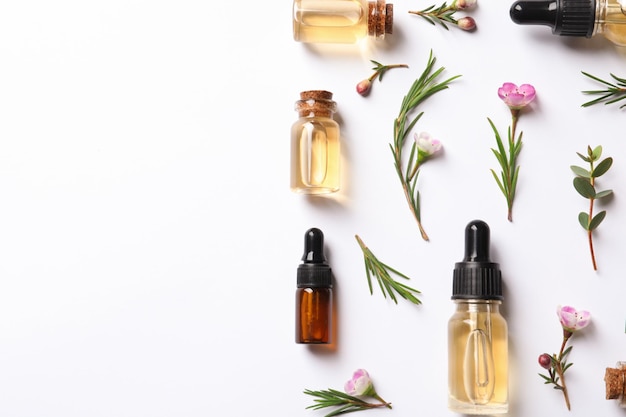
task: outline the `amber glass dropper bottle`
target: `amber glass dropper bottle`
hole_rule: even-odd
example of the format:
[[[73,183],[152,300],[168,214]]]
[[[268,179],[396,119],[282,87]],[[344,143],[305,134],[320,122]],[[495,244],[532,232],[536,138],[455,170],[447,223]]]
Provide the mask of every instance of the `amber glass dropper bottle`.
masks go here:
[[[518,0],[510,7],[510,15],[513,22],[523,25],[545,25],[551,27],[554,34],[564,36],[570,36],[590,38],[598,34],[602,35],[615,44],[621,46],[626,46],[626,1],[620,0]]]
[[[297,273],[296,308],[296,343],[315,344],[326,344],[331,343],[332,325],[332,310],[333,297],[332,272],[327,262],[324,252],[324,234],[319,228],[311,228],[305,233],[304,246],[304,252],[301,263],[298,268]]]

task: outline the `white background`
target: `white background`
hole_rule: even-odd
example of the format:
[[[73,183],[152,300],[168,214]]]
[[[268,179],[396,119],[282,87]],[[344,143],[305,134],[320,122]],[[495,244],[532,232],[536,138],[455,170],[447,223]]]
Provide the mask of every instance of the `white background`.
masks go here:
[[[290,1],[36,1],[0,4],[0,417],[287,415],[321,417],[326,412],[305,410],[312,402],[303,389],[340,389],[356,368],[365,368],[393,409],[368,411],[367,416],[448,415],[446,325],[454,307],[450,299],[452,268],[463,256],[463,230],[470,220],[483,218],[491,227],[492,259],[502,265],[506,299],[503,310],[510,326],[510,416],[622,416],[616,402],[604,400],[604,369],[626,359],[624,249],[626,243],[624,111],[615,106],[579,107],[587,98],[580,91],[598,87],[579,73],[626,75],[625,54],[601,38],[566,39],[553,36],[547,27],[520,27],[509,21],[509,1],[483,0],[472,14],[480,27],[473,33],[433,26],[406,11],[430,6],[429,2],[396,0],[394,35],[368,46],[323,47],[303,45],[292,40]],[[332,198],[307,198],[289,191],[289,126],[298,118],[292,107],[301,90],[326,89],[334,92],[342,131],[343,190]],[[431,48],[446,76],[463,76],[419,108],[426,113],[416,127],[443,141],[446,152],[423,166],[421,176],[423,223],[432,241],[422,242],[404,199],[388,147],[401,99],[422,71]],[[335,346],[317,348],[294,344],[294,291],[304,232],[313,225],[325,231],[327,254],[336,279],[338,329]],[[508,110],[496,95],[497,89],[505,81],[534,84],[538,98],[519,120],[525,138],[513,224],[506,220],[505,202],[488,169],[498,167],[490,149],[496,144],[487,116],[504,132],[510,121]],[[599,272],[592,271],[585,234],[576,218],[588,203],[574,191],[569,165],[582,163],[575,154],[600,144],[616,164],[598,183],[616,192],[595,238]],[[592,311],[593,324],[573,338],[568,381],[573,411],[567,413],[561,393],[543,385],[536,360],[539,353],[558,351],[562,333],[554,310],[561,303]],[[369,295],[357,233],[381,259],[411,277],[409,284],[423,291],[421,307],[384,299],[378,290]],[[390,71],[366,99],[356,94],[354,85],[371,73],[369,59],[411,66]]]

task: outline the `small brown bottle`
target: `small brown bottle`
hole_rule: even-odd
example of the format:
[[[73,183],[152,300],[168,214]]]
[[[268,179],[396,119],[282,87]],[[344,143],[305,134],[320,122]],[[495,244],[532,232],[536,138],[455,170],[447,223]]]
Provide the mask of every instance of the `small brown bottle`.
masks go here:
[[[324,236],[321,230],[316,228],[311,228],[305,233],[304,252],[302,259],[297,271],[296,310],[296,330],[295,335],[296,343],[313,344],[326,344],[331,342],[332,326],[332,304],[333,300],[332,279],[332,273],[324,254]]]
[[[300,92],[300,98],[294,106],[299,115],[299,119],[291,127],[291,190],[298,193],[307,194],[325,194],[338,191],[340,187],[340,133],[338,123],[333,120],[333,114],[336,110],[336,103],[332,99],[333,95],[330,91],[318,90]]]

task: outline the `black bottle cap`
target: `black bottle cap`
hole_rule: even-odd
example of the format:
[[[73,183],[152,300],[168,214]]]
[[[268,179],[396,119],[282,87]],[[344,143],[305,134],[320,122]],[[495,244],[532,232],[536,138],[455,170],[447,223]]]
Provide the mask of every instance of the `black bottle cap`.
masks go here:
[[[491,262],[489,253],[490,239],[490,228],[484,221],[474,220],[467,225],[465,231],[465,256],[462,262],[456,263],[453,275],[453,284],[452,299],[503,300],[501,273],[498,263]]]
[[[328,264],[324,252],[324,236],[321,230],[317,228],[311,228],[305,233],[304,242],[304,253],[301,259],[302,261],[297,270],[297,288],[311,287],[326,288],[332,288],[332,274],[331,269]]]
[[[524,25],[546,25],[551,27],[554,34],[565,36],[591,37],[594,33],[596,5],[594,0],[518,0],[511,5],[510,12],[510,16],[513,22]]]

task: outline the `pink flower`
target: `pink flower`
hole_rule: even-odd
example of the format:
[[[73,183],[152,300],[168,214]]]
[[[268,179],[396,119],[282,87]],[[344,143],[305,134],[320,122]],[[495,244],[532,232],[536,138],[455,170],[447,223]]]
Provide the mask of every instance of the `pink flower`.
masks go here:
[[[422,132],[418,134],[414,134],[414,139],[416,143],[418,150],[418,155],[422,160],[427,158],[442,150],[442,143],[438,140],[433,138],[426,132]]]
[[[367,371],[363,369],[357,369],[353,374],[352,378],[345,383],[344,389],[347,394],[352,395],[358,396],[365,395],[370,395],[374,392],[373,384],[369,375]]]
[[[357,84],[356,89],[357,93],[363,96],[366,96],[370,92],[372,85],[372,81],[369,79],[365,79],[363,80]]]
[[[498,95],[511,110],[518,110],[524,107],[534,100],[536,94],[535,89],[531,84],[523,84],[518,87],[515,83],[505,82],[498,90]]]
[[[589,312],[582,310],[578,311],[573,307],[569,306],[557,307],[557,314],[564,331],[572,333],[578,330],[585,328],[590,322],[591,317]]]
[[[457,26],[461,29],[467,31],[471,31],[475,29],[476,29],[476,20],[469,16],[467,16],[460,18],[457,22]]]

